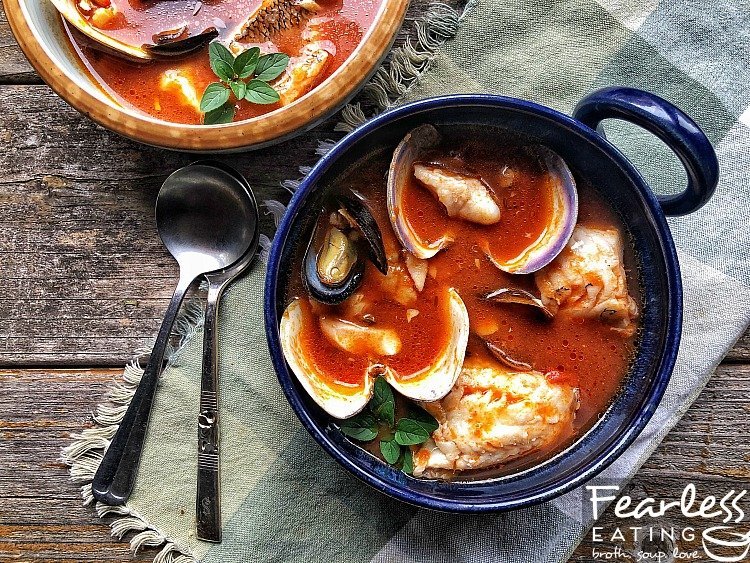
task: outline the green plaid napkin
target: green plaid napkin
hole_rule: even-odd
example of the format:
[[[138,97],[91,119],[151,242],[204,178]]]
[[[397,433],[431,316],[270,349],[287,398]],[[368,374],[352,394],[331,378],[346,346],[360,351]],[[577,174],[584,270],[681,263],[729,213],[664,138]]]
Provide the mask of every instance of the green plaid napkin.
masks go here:
[[[604,473],[603,478],[623,480],[632,476],[700,392],[716,365],[750,321],[750,209],[746,204],[750,196],[750,33],[745,8],[722,1],[682,0],[480,0],[470,5],[459,26],[456,14],[439,7],[428,24],[420,28],[418,44],[399,50],[365,93],[380,107],[444,93],[490,92],[529,99],[569,113],[580,98],[595,88],[618,83],[648,89],[675,103],[696,119],[716,146],[723,174],[714,199],[701,212],[669,221],[679,249],[685,289],[685,329],[677,366],[661,407],[636,443]],[[262,311],[263,267],[259,265],[227,292],[220,315],[220,366],[224,543],[213,545],[197,541],[194,534],[195,447],[202,332],[195,327],[162,376],[135,491],[125,508],[96,507],[100,514],[113,512],[121,516],[112,526],[118,537],[134,530],[133,547],[156,546],[156,562],[315,561],[441,561],[566,561],[590,523],[582,514],[582,489],[536,507],[499,515],[461,516],[419,510],[392,500],[359,483],[326,455],[301,428],[279,389],[266,348]],[[64,453],[74,478],[83,484],[84,497],[90,501],[90,480],[138,379],[139,368],[129,366],[123,383],[96,415],[103,427],[85,430]],[[665,193],[682,189],[684,174],[676,159],[658,142],[633,126],[607,123],[607,135],[635,161],[653,187]],[[343,129],[353,128],[365,117],[358,105],[345,109]]]

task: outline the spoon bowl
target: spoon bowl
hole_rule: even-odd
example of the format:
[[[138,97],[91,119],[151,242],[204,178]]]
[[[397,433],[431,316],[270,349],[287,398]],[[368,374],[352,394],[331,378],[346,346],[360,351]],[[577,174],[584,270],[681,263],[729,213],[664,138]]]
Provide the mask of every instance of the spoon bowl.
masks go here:
[[[92,493],[98,501],[111,505],[123,505],[133,488],[166,346],[181,303],[189,286],[199,276],[229,267],[242,258],[251,248],[257,238],[258,212],[256,201],[245,184],[234,174],[213,166],[199,164],[179,169],[166,179],[157,197],[156,210],[157,229],[162,242],[179,264],[180,276],[140,383],[111,443],[106,451],[92,482]]]
[[[223,269],[234,263],[245,254],[253,241],[258,220],[257,204],[243,183],[228,171],[208,164],[194,164],[175,171],[164,183],[158,197],[156,208],[156,219],[161,240],[180,265],[181,269],[200,267],[203,273]]]

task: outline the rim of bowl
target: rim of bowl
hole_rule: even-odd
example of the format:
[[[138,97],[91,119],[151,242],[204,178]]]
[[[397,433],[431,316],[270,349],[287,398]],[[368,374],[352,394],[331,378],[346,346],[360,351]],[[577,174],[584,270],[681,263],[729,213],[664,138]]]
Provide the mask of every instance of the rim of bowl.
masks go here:
[[[634,165],[607,139],[574,118],[540,104],[515,98],[488,94],[461,94],[428,98],[401,106],[379,115],[342,139],[316,163],[294,194],[275,235],[269,256],[265,284],[264,314],[267,340],[273,364],[283,392],[302,424],[328,454],[355,476],[376,489],[397,499],[419,507],[450,512],[483,513],[510,510],[537,504],[566,493],[597,475],[617,459],[642,431],[660,403],[672,374],[682,333],[682,286],[676,250],[665,216],[656,197]],[[552,485],[518,500],[485,500],[470,502],[427,496],[380,475],[367,471],[346,455],[315,421],[294,386],[294,379],[289,370],[280,347],[276,306],[281,253],[302,204],[322,176],[340,156],[359,140],[392,121],[407,116],[414,116],[424,111],[455,108],[461,106],[484,106],[509,109],[543,116],[571,130],[604,151],[632,180],[650,215],[649,223],[657,233],[664,259],[668,290],[667,303],[666,336],[658,366],[642,408],[633,418],[632,423],[604,450],[587,462],[575,476],[562,483]],[[471,487],[473,482],[462,482],[455,485]],[[482,480],[475,485],[486,484]]]
[[[56,94],[78,111],[104,127],[131,139],[147,144],[172,149],[205,152],[229,151],[261,147],[276,143],[306,131],[347,103],[373,74],[388,52],[404,19],[409,0],[382,0],[375,18],[353,52],[333,74],[307,94],[292,103],[260,116],[228,124],[212,125],[195,125],[167,122],[118,104],[114,99],[108,103],[90,94],[59,66],[45,48],[27,19],[25,2],[42,0],[4,0],[4,8],[13,34],[25,56],[37,72]],[[70,52],[79,66],[83,66],[71,45]]]

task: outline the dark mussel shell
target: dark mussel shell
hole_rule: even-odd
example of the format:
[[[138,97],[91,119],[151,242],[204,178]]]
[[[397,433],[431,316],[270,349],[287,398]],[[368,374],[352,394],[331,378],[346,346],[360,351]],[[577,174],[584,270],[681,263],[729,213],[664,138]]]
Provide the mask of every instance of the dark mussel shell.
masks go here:
[[[324,284],[318,273],[318,253],[315,248],[316,234],[317,228],[313,233],[304,256],[302,267],[302,279],[307,290],[314,299],[329,305],[336,305],[341,303],[354,293],[363,281],[365,266],[364,262],[360,257],[352,266],[348,274],[341,283],[333,285]]]
[[[345,216],[360,232],[366,243],[369,257],[378,270],[384,275],[387,275],[388,270],[388,266],[380,229],[370,210],[363,201],[361,196],[352,190],[353,197],[346,196],[342,195],[337,198],[337,202],[340,208],[345,212]]]
[[[197,35],[189,36],[185,36],[186,31],[185,27],[177,29],[164,31],[157,34],[153,37],[155,44],[145,44],[141,47],[153,56],[159,58],[165,58],[181,56],[191,53],[201,48],[220,35],[215,27],[209,27]]]

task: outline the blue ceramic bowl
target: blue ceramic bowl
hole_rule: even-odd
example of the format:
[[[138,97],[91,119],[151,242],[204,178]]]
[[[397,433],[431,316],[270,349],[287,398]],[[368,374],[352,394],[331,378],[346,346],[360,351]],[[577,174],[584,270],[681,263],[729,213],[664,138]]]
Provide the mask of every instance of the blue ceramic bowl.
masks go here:
[[[664,215],[687,214],[699,208],[711,197],[718,179],[718,162],[709,141],[696,124],[680,110],[655,95],[629,88],[608,88],[593,93],[578,104],[573,118],[528,101],[490,95],[462,95],[429,99],[406,105],[380,115],[340,141],[312,170],[293,197],[272,245],[265,287],[265,322],[270,353],[283,390],[303,425],[330,455],[356,476],[386,494],[418,506],[457,512],[484,512],[517,508],[547,500],[583,483],[612,463],[641,432],[660,402],[673,370],[682,329],[682,291],[677,255]],[[310,399],[289,370],[281,351],[278,326],[284,307],[284,289],[292,273],[290,265],[298,240],[325,186],[350,165],[372,151],[385,147],[392,150],[407,131],[425,122],[448,128],[454,124],[486,124],[518,131],[553,149],[568,163],[576,178],[589,180],[620,215],[633,236],[640,267],[644,297],[642,320],[643,332],[637,356],[624,385],[605,415],[571,446],[545,462],[512,475],[476,481],[441,481],[416,479],[386,465],[345,438]],[[631,163],[595,129],[604,118],[618,118],[633,122],[660,137],[679,157],[687,170],[688,186],[679,196],[656,197]]]

